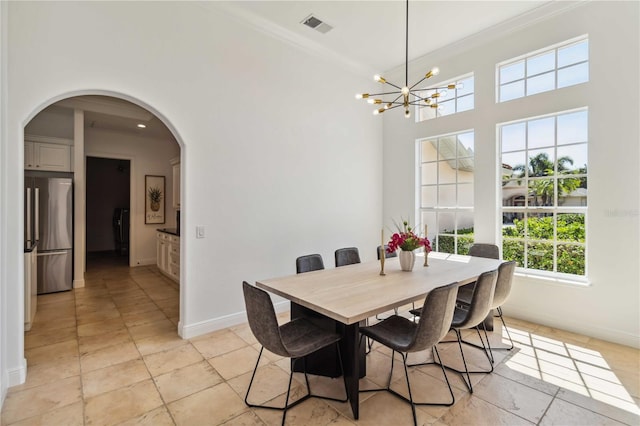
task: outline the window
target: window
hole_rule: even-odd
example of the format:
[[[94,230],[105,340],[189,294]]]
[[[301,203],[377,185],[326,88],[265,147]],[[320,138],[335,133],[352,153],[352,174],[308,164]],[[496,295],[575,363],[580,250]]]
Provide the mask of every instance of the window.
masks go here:
[[[460,88],[440,90],[427,90],[420,93],[423,98],[430,98],[435,94],[439,108],[432,108],[429,106],[418,106],[418,121],[422,121],[455,113],[474,109],[474,76],[471,74],[446,82],[438,83],[439,88],[453,85]]]
[[[418,175],[420,180],[419,207],[421,223],[428,226],[428,235],[434,250],[450,253],[466,254],[473,241],[474,156],[474,131],[424,139],[418,142]]]
[[[498,65],[498,101],[502,102],[574,85],[589,81],[589,57],[588,40],[585,36],[577,40],[574,40],[511,60]]]
[[[519,266],[531,270],[544,271],[582,276],[586,275],[585,255],[586,245],[588,110],[582,109],[500,125],[499,130],[501,149],[502,179],[502,237],[503,259],[516,260]]]

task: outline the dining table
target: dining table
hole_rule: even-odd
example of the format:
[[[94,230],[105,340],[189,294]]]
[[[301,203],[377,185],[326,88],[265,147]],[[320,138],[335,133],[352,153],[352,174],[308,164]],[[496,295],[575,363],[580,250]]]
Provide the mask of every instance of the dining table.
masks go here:
[[[359,380],[364,369],[359,329],[366,319],[425,298],[435,288],[453,283],[463,285],[474,282],[482,273],[496,269],[503,261],[499,260],[435,252],[429,252],[427,259],[428,266],[424,266],[424,257],[418,254],[413,271],[402,271],[397,257],[385,259],[383,275],[380,261],[365,262],[334,268],[259,280],[256,281],[256,286],[289,300],[293,303],[339,323],[344,334],[340,344],[340,351],[344,366],[343,372],[347,388],[347,394],[354,418],[359,418]]]

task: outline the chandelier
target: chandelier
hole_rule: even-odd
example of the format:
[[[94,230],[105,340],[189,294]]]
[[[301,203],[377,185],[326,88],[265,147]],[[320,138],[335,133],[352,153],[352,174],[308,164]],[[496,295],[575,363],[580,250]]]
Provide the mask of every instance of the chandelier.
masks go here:
[[[447,93],[447,89],[462,89],[462,83],[450,84],[440,87],[433,87],[415,88],[425,80],[433,76],[438,75],[439,71],[437,67],[432,69],[426,73],[424,77],[410,87],[408,84],[408,34],[409,0],[406,0],[405,54],[405,85],[401,87],[387,80],[383,77],[379,75],[374,75],[374,80],[384,85],[389,85],[395,89],[386,92],[374,93],[366,93],[356,94],[356,99],[367,99],[368,104],[381,105],[381,107],[373,111],[374,115],[380,114],[386,111],[400,107],[404,107],[406,119],[411,116],[410,110],[410,106],[418,106],[429,107],[434,109],[443,108],[438,103],[439,99],[446,97]]]

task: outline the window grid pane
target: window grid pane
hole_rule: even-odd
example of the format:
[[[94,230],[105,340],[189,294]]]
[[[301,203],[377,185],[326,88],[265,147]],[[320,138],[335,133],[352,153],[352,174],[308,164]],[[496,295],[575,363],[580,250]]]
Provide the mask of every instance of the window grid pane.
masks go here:
[[[524,59],[503,63],[497,67],[498,83],[498,102],[503,102],[574,85],[589,82],[589,60],[588,39],[576,41],[572,41],[556,47],[549,48],[545,51],[528,54]]]
[[[582,276],[587,275],[586,260],[586,238],[588,111],[584,109],[541,118],[534,118],[499,126],[501,158],[502,201],[501,206],[503,259],[516,261],[519,267],[531,270]]]
[[[420,210],[421,226],[427,225],[429,230],[428,238],[431,240],[433,249],[442,252],[464,254],[468,253],[468,248],[473,242],[473,180],[474,158],[474,132],[464,132],[456,134],[426,139],[419,142],[420,151],[417,157],[423,160],[417,169],[420,174],[421,189],[419,206]]]

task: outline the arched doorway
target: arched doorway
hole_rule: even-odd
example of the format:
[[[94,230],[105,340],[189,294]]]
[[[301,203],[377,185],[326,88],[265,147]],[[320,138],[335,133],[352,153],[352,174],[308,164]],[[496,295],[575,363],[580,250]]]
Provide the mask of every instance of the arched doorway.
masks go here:
[[[75,258],[74,272],[81,272],[74,277],[74,284],[80,289],[84,284],[84,268],[86,257],[86,215],[83,219],[82,210],[86,201],[86,180],[85,158],[92,156],[99,158],[112,158],[127,162],[130,169],[131,246],[129,266],[154,266],[156,250],[155,243],[155,228],[160,227],[176,227],[176,211],[172,191],[173,164],[169,160],[181,159],[181,144],[166,124],[166,120],[155,113],[142,103],[123,96],[101,92],[97,94],[85,93],[54,102],[34,115],[25,126],[24,136],[40,136],[39,143],[55,143],[70,140],[71,170],[76,178],[75,184],[76,192],[74,211],[75,229],[74,242],[80,241]],[[146,197],[143,178],[147,175],[164,176],[166,185],[165,200],[166,204],[164,224],[159,222],[150,224],[144,222],[144,201]],[[180,314],[179,299],[173,312],[173,333],[177,328]],[[153,131],[154,125],[163,127],[162,136],[157,132],[150,136],[143,133],[147,128]],[[164,149],[152,144],[155,139],[165,143]],[[137,152],[130,152],[132,141],[138,142]],[[123,129],[132,123],[136,125],[134,131],[128,132]],[[137,110],[147,114],[141,117],[135,116]],[[146,128],[136,126],[144,123],[147,115]],[[146,143],[147,154],[141,151]],[[166,148],[173,143],[173,150]]]

